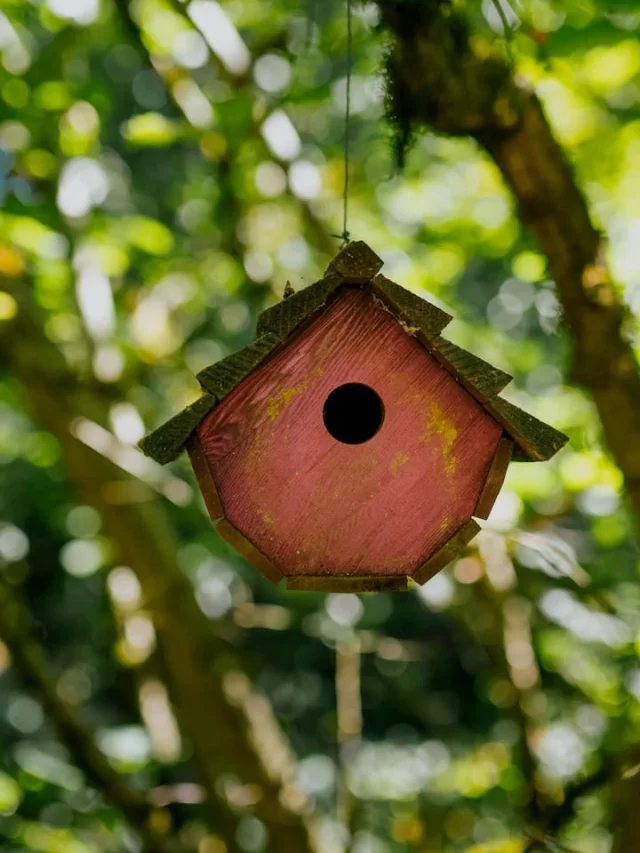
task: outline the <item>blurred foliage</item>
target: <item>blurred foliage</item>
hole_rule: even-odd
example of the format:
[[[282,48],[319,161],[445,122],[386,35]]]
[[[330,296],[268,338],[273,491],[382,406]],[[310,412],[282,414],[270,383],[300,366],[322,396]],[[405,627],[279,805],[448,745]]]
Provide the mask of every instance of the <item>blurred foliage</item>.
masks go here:
[[[550,464],[515,464],[486,528],[463,558],[414,594],[365,596],[289,593],[265,582],[225,546],[208,524],[186,461],[160,472],[131,449],[142,435],[197,396],[194,373],[251,340],[256,313],[279,298],[288,279],[297,289],[319,277],[339,242],[331,235],[341,230],[342,152],[347,59],[343,3],[314,0],[191,0],[1,0],[0,10],[0,278],[26,284],[39,309],[43,329],[78,377],[97,386],[109,401],[110,422],[92,426],[93,443],[164,495],[181,542],[179,559],[213,628],[234,645],[256,686],[268,697],[297,757],[298,784],[313,798],[325,853],[348,849],[353,853],[524,853],[534,802],[560,803],[564,787],[596,771],[634,739],[640,717],[640,554],[618,472],[606,454],[592,403],[563,373],[567,345],[545,259],[522,230],[496,167],[471,142],[423,135],[414,142],[402,174],[397,172],[384,114],[380,67],[385,48],[374,4],[355,5],[350,234],[371,244],[385,260],[385,274],[455,314],[448,336],[516,377],[506,396],[570,435],[571,443]],[[80,711],[113,766],[142,791],[176,790],[170,817],[186,849],[218,853],[205,808],[191,793],[196,779],[164,690],[153,632],[136,578],[119,560],[95,509],[77,501],[56,440],[30,419],[10,369],[0,376],[0,577],[30,608],[60,699]],[[536,87],[599,225],[609,233],[609,260],[631,318],[640,312],[640,44],[640,3],[599,0],[502,0],[502,17],[493,2],[462,1],[478,42],[507,41],[518,71]],[[29,693],[0,643],[0,852],[82,853],[139,849],[131,830],[101,792],[87,785],[67,744],[59,742],[36,694]],[[607,792],[595,789],[563,834],[563,843],[581,853],[608,853],[613,832]],[[334,674],[342,654],[358,659],[363,728],[339,735]],[[290,853],[269,847],[268,830],[240,804],[237,847],[250,853]],[[10,286],[0,289],[0,324],[13,320],[19,305]]]

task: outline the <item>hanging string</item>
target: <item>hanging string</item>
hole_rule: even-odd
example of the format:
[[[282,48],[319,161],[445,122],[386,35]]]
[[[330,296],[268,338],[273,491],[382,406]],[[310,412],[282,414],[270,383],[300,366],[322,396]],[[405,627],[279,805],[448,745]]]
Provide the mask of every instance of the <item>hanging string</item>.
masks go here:
[[[347,22],[347,63],[346,86],[345,121],[344,134],[344,152],[343,156],[344,164],[343,214],[343,228],[342,233],[332,235],[342,240],[343,247],[350,242],[350,235],[348,229],[348,208],[349,174],[350,136],[350,116],[351,82],[353,59],[352,30],[352,0],[346,0]]]

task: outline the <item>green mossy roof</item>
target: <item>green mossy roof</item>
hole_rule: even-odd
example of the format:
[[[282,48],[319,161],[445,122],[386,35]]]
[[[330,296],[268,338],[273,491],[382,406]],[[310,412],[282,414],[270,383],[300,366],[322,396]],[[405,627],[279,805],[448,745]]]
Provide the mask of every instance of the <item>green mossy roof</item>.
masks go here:
[[[259,337],[266,334],[274,334],[281,340],[285,339],[303,322],[307,320],[318,310],[325,305],[328,300],[333,294],[344,282],[341,276],[334,274],[328,274],[323,279],[284,299],[279,303],[265,310],[258,318],[256,333]]]
[[[214,395],[207,393],[146,437],[141,441],[139,446],[145,454],[161,464],[167,464],[179,456],[189,438],[204,417],[214,408],[218,401]]]
[[[509,384],[512,379],[510,375],[440,336],[428,340],[428,347],[435,357],[447,366],[453,368],[454,374],[458,376],[469,385],[469,390],[479,399],[484,402],[494,397]]]
[[[255,369],[282,342],[282,338],[269,332],[259,336],[252,344],[232,354],[213,365],[199,372],[197,378],[204,390],[216,396],[217,400],[221,401]]]
[[[564,445],[569,440],[567,436],[504,399],[496,396],[486,406],[487,410],[502,424],[506,432],[514,438],[516,444],[513,457],[513,461],[544,461],[555,455]]]
[[[452,316],[438,308],[438,307],[407,290],[381,275],[377,275],[371,282],[371,287],[374,293],[389,307],[399,314],[406,324],[417,331],[421,331],[428,338],[439,334],[452,320]]]
[[[440,362],[487,410],[515,442],[514,461],[538,461],[550,458],[567,442],[566,436],[498,396],[511,379],[509,375],[441,337],[440,333],[453,318],[439,308],[378,274],[383,263],[364,242],[353,242],[343,249],[332,262],[321,280],[296,293],[288,289],[284,300],[262,313],[258,319],[257,341],[200,372],[197,377],[205,392],[204,396],[145,438],[140,445],[144,453],[164,465],[176,458],[202,419],[303,324],[311,320],[342,286],[365,286],[390,310],[407,331],[415,336]]]

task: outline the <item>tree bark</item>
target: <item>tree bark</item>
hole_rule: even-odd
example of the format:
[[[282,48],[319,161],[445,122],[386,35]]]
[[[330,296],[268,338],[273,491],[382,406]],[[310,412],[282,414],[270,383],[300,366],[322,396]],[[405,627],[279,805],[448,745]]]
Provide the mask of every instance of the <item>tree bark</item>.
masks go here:
[[[637,748],[630,750],[631,756],[623,755],[617,764],[615,776],[612,780],[612,796],[614,831],[613,853],[633,853],[640,849],[640,818],[638,814],[638,798],[640,790],[640,756]]]
[[[640,514],[640,376],[635,355],[625,332],[625,314],[604,262],[604,241],[591,221],[585,200],[576,184],[572,171],[552,132],[536,95],[514,76],[513,70],[499,55],[476,54],[465,25],[444,0],[427,0],[423,3],[378,0],[383,23],[392,35],[388,64],[388,109],[390,117],[399,125],[405,138],[422,125],[446,134],[473,137],[493,157],[515,197],[522,222],[532,230],[547,258],[549,271],[554,279],[573,347],[572,378],[589,391],[598,410],[608,448],[624,476],[627,489],[636,511]]]
[[[182,730],[189,739],[212,813],[212,825],[223,837],[230,853],[238,850],[235,834],[238,816],[233,812],[221,788],[221,777],[229,773],[246,785],[255,785],[259,796],[253,813],[266,825],[272,849],[313,853],[314,847],[302,811],[288,805],[287,795],[294,803],[293,782],[285,770],[277,774],[265,761],[269,749],[259,750],[261,732],[247,710],[247,702],[233,701],[225,690],[225,675],[238,675],[232,649],[212,631],[210,623],[197,604],[191,584],[178,565],[176,544],[171,524],[158,498],[138,481],[122,472],[116,465],[78,440],[73,433],[74,422],[81,416],[105,423],[105,400],[98,387],[80,383],[65,364],[60,352],[44,335],[22,288],[5,282],[3,288],[12,290],[20,305],[16,319],[0,326],[0,356],[21,385],[27,406],[34,419],[58,439],[69,479],[83,500],[93,505],[101,514],[107,533],[118,549],[120,559],[136,573],[142,588],[146,607],[154,623],[159,651],[163,658],[170,692]]]

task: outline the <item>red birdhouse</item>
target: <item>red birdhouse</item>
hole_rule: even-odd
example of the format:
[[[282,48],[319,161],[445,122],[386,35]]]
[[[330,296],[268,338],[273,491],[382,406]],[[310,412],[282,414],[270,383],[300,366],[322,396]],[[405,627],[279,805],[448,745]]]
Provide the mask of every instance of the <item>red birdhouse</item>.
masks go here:
[[[369,591],[407,588],[408,577],[422,584],[448,563],[480,530],[475,518],[487,518],[499,491],[510,460],[547,460],[567,441],[565,436],[497,396],[512,377],[449,342],[439,335],[452,317],[379,274],[383,262],[361,241],[345,247],[330,265],[323,279],[266,310],[259,318],[255,342],[197,375],[205,395],[144,440],[142,450],[163,464],[173,460],[186,446],[210,515],[220,534],[273,582],[285,577],[289,589]]]

